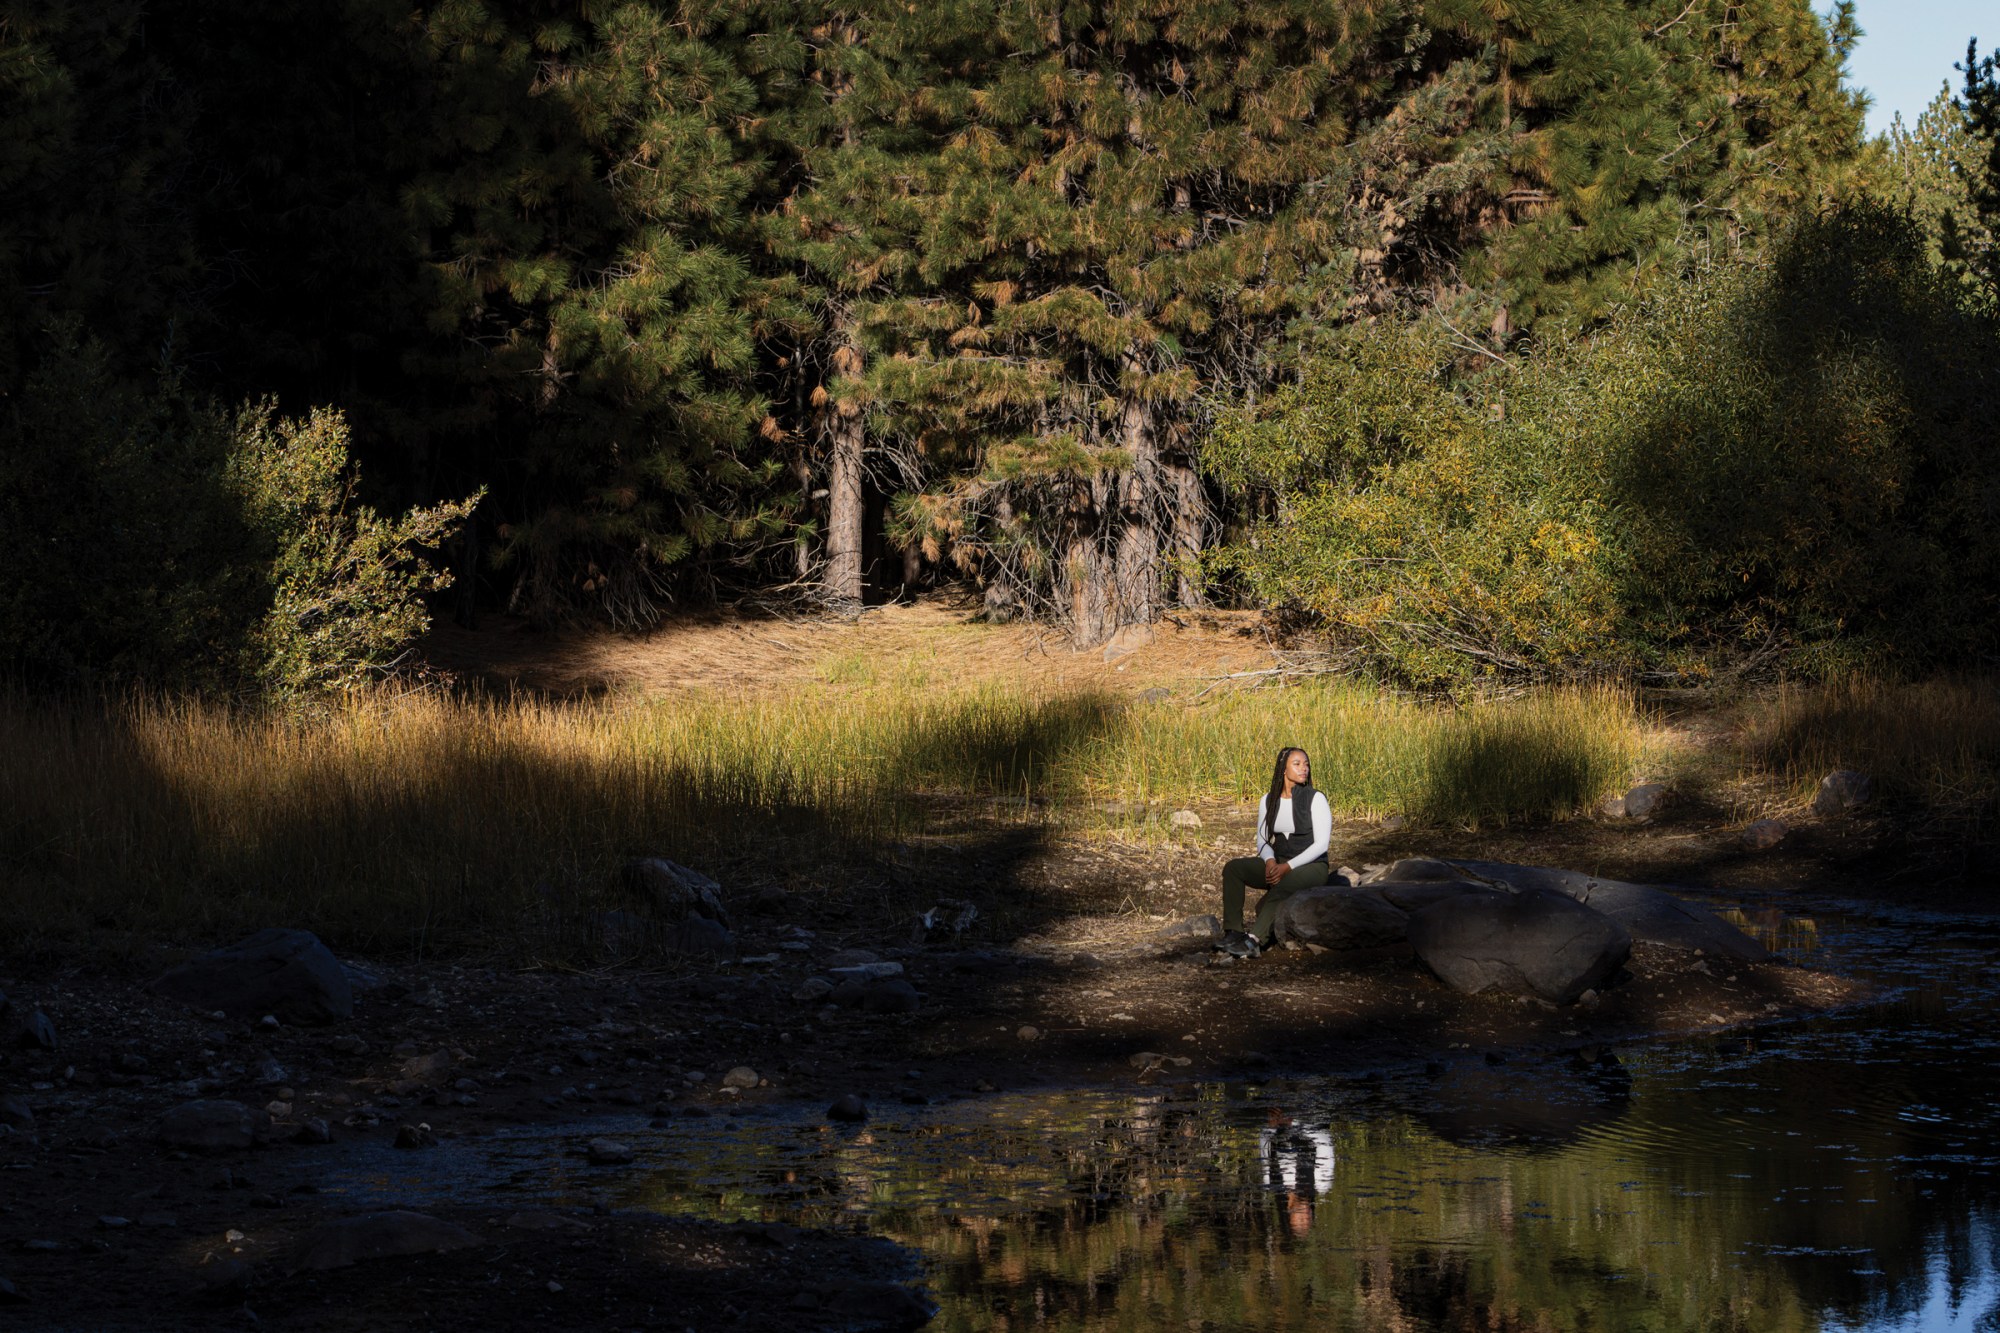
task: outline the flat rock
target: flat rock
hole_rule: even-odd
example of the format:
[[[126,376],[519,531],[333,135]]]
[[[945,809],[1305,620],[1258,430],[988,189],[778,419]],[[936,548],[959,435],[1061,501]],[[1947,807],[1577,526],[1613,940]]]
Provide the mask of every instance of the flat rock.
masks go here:
[[[1563,893],[1618,921],[1635,940],[1747,962],[1766,961],[1770,952],[1745,933],[1705,907],[1681,899],[1659,887],[1594,877],[1577,871],[1478,861],[1464,861],[1455,863],[1483,878],[1508,884],[1515,889],[1544,888]]]
[[[345,1219],[319,1228],[308,1236],[300,1252],[297,1269],[308,1271],[323,1271],[348,1267],[363,1261],[402,1256],[446,1252],[481,1245],[480,1238],[463,1227],[417,1212],[394,1210]]]
[[[616,1165],[627,1164],[635,1160],[636,1154],[630,1146],[620,1141],[608,1138],[595,1138],[590,1140],[587,1149],[588,1158],[595,1165]]]
[[[1380,880],[1367,884],[1367,890],[1377,895],[1388,905],[1405,913],[1411,913],[1440,902],[1448,901],[1459,897],[1494,892],[1494,886],[1462,879],[1427,879],[1418,881]]]
[[[173,1108],[160,1117],[155,1126],[155,1139],[167,1146],[205,1151],[237,1150],[250,1148],[270,1133],[270,1119],[263,1110],[228,1100],[194,1100]]]
[[[203,1010],[220,1011],[235,1017],[252,1019],[268,1013],[293,1024],[319,1024],[350,1018],[353,1012],[352,990],[347,973],[317,936],[306,930],[272,929],[261,931],[236,944],[212,952],[164,974],[152,983],[151,990]]]
[[[1368,889],[1331,886],[1295,893],[1279,906],[1273,932],[1279,940],[1296,940],[1339,951],[1365,949],[1400,943],[1405,937],[1408,912],[1387,902],[1379,894]]]
[[[1602,988],[1629,958],[1632,938],[1621,924],[1566,895],[1546,888],[1530,888],[1511,895],[1497,891],[1439,902],[1410,914],[1408,937],[1419,958],[1451,988],[1466,993],[1497,992],[1532,995],[1556,1004],[1572,1003],[1585,989]]]
[[[865,981],[902,975],[904,970],[903,963],[892,961],[868,961],[859,963],[828,967],[831,975],[842,980],[860,980]]]
[[[1361,877],[1360,884],[1369,885],[1384,881],[1393,881],[1401,883],[1414,883],[1426,881],[1456,881],[1463,878],[1463,872],[1449,862],[1429,857],[1402,858],[1389,865],[1369,868]]]
[[[826,959],[824,965],[830,969],[854,967],[881,962],[880,955],[868,949],[858,948],[845,948],[835,952]]]
[[[822,977],[810,977],[803,981],[792,993],[792,998],[797,1001],[808,1002],[815,1002],[831,995],[835,988],[831,981]]]

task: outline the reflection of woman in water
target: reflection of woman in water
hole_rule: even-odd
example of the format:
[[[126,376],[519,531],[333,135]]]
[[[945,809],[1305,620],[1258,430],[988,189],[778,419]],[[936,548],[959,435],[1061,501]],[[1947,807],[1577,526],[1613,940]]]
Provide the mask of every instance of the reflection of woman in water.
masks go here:
[[[1303,1128],[1275,1108],[1269,1114],[1267,1127],[1260,1132],[1259,1150],[1268,1188],[1283,1197],[1285,1221],[1294,1236],[1303,1236],[1312,1226],[1314,1205],[1332,1192],[1335,1170],[1335,1152],[1330,1130]]]
[[[1271,943],[1271,932],[1280,904],[1295,893],[1324,885],[1329,877],[1328,851],[1332,826],[1330,807],[1325,796],[1311,786],[1310,758],[1302,748],[1285,747],[1278,755],[1270,790],[1260,806],[1256,856],[1232,859],[1223,867],[1224,933],[1219,949],[1241,957],[1253,956]],[[1253,926],[1246,933],[1243,922],[1245,893],[1253,883],[1265,890]]]

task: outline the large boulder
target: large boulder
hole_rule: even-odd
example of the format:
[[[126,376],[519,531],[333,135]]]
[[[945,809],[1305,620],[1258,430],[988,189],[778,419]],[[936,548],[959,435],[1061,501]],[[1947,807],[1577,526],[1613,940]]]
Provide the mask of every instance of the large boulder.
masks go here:
[[[1556,1004],[1572,1003],[1583,991],[1606,985],[1630,955],[1631,937],[1621,924],[1564,894],[1539,887],[1511,894],[1498,891],[1462,895],[1422,908],[1409,916],[1408,937],[1419,958],[1451,988],[1465,993],[1498,992],[1532,995]]]
[[[1408,914],[1367,889],[1330,886],[1296,893],[1282,903],[1275,918],[1274,933],[1279,940],[1298,940],[1332,950],[1357,950],[1402,943]]]
[[[1430,857],[1402,858],[1390,865],[1377,867],[1362,876],[1359,882],[1365,886],[1383,882],[1413,883],[1428,881],[1454,881],[1464,879],[1464,873],[1457,864]]]
[[[1461,879],[1452,880],[1427,879],[1414,882],[1392,881],[1379,881],[1369,886],[1370,890],[1391,906],[1405,913],[1414,912],[1435,903],[1447,901],[1463,896],[1494,892],[1494,886]]]
[[[1747,962],[1768,960],[1769,952],[1748,935],[1712,911],[1651,886],[1599,878],[1575,871],[1479,861],[1455,862],[1468,873],[1516,889],[1543,888],[1563,893],[1621,923],[1635,940]]]
[[[295,929],[267,929],[231,946],[214,951],[170,971],[151,983],[153,991],[199,1008],[252,1019],[271,1013],[291,1024],[316,1024],[351,1018],[353,1011],[352,989],[347,974],[326,946],[312,932]]]

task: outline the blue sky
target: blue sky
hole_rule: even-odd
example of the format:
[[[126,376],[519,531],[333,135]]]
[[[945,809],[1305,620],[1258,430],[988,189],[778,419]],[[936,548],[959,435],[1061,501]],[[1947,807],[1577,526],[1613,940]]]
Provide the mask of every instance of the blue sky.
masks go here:
[[[1963,60],[1968,36],[1978,35],[1983,53],[2000,43],[2000,5],[1991,0],[1856,0],[1857,19],[1865,34],[1849,61],[1849,82],[1868,91],[1874,99],[1866,121],[1870,133],[1882,133],[1898,110],[1910,124],[1948,80],[1956,91],[1962,80],[1952,67]],[[1827,13],[1831,6],[1817,2],[1815,7]]]

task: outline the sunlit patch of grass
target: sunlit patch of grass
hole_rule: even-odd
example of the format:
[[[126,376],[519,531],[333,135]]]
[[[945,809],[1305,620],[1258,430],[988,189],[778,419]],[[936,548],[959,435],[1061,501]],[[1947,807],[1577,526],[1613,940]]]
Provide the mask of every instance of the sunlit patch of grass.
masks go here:
[[[1744,747],[1750,759],[1781,778],[1799,799],[1807,799],[1828,771],[1847,767],[1871,774],[1883,796],[1916,804],[1930,817],[1956,822],[1989,820],[2000,803],[2000,683],[1989,678],[1965,677],[1901,683],[1857,676],[1816,685],[1786,685],[1768,707],[1756,711],[1746,725]]]
[[[1467,826],[1525,818],[1562,818],[1629,780],[1644,751],[1644,730],[1629,694],[1607,689],[1551,691],[1510,700],[1457,706],[1406,699],[1338,680],[1287,689],[1235,693],[1196,710],[1157,705],[1136,707],[1119,733],[1099,738],[1097,751],[1077,756],[1098,787],[1139,799],[1242,798],[1266,791],[1278,749],[1293,744],[1309,750],[1314,780],[1340,815],[1376,816],[1399,812],[1421,820]]]
[[[303,923],[354,945],[391,950],[477,945],[523,948],[522,925],[620,905],[616,868],[634,855],[663,854],[735,879],[746,861],[764,876],[874,855],[920,833],[944,802],[1002,797],[1020,819],[1070,821],[1105,799],[1178,802],[1239,798],[1263,791],[1277,746],[1301,743],[1315,755],[1315,779],[1343,815],[1402,812],[1457,824],[1564,816],[1628,779],[1642,740],[1631,700],[1612,692],[1569,692],[1460,708],[1395,699],[1342,682],[1230,695],[1197,705],[1133,704],[1096,692],[1042,692],[996,685],[914,690],[887,683],[820,695],[574,701],[459,699],[433,695],[360,699],[324,718],[301,720],[173,701],[56,704],[18,694],[0,697],[0,906],[15,924],[58,933],[106,925],[201,939],[272,922]]]

